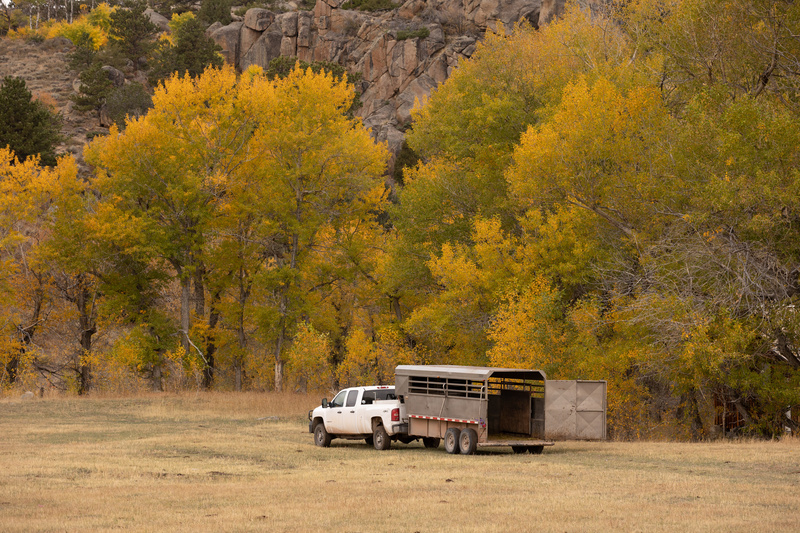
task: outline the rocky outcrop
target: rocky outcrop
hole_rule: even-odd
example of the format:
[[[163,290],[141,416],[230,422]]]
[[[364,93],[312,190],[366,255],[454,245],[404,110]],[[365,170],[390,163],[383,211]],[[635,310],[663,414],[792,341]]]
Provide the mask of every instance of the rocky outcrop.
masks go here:
[[[544,2],[545,16],[552,17],[563,4],[563,0],[408,0],[398,8],[388,12],[370,13],[341,9],[342,0],[318,0],[313,11],[293,11],[277,13],[264,9],[249,9],[242,20],[223,26],[217,24],[209,28],[207,34],[221,46],[226,61],[243,70],[252,65],[267,66],[271,60],[280,56],[295,57],[305,61],[328,61],[344,65],[351,73],[361,73],[360,85],[362,106],[358,113],[377,141],[387,141],[391,151],[397,154],[403,142],[403,132],[411,120],[412,108],[427,99],[436,86],[445,81],[462,58],[471,56],[480,37],[487,30],[497,30],[500,25],[510,27],[523,19],[538,27]]]
[[[495,30],[500,24],[510,27],[519,20],[526,19],[537,25],[542,0],[408,0],[397,9],[379,14],[341,9],[342,0],[317,0],[314,10],[279,13],[257,8],[248,10],[243,19],[226,26],[216,25],[209,28],[208,35],[222,47],[226,61],[243,70],[252,65],[267,66],[271,60],[280,56],[294,56],[305,61],[328,61],[343,65],[351,72],[360,74],[362,108],[357,112],[378,141],[386,141],[394,154],[401,148],[403,131],[410,121],[413,107],[426,100],[437,85],[445,81],[461,59],[472,55],[478,39],[486,29]]]

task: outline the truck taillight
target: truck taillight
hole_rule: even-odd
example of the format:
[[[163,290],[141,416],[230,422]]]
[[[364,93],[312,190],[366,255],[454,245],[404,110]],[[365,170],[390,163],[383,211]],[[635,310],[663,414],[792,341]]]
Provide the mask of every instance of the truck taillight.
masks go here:
[[[396,422],[400,421],[400,412],[399,408],[393,408],[391,412],[391,421]]]

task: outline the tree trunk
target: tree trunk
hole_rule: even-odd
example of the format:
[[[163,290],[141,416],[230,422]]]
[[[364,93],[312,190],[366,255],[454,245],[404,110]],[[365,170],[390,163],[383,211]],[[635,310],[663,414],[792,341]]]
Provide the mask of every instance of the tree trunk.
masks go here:
[[[206,358],[203,376],[203,387],[210,390],[213,386],[215,367],[215,363],[214,359],[216,350],[214,332],[219,321],[220,315],[216,305],[220,299],[220,293],[218,290],[212,297],[208,325],[208,332],[206,338]]]
[[[161,365],[154,363],[152,370],[152,383],[153,391],[158,392],[163,392],[162,371]]]
[[[189,341],[190,319],[191,280],[185,276],[181,276],[181,301],[180,305],[181,309],[181,344],[184,350],[185,354],[189,354],[191,347]]]
[[[39,324],[44,298],[44,293],[41,288],[37,288],[34,292],[34,309],[28,326],[24,327],[18,326],[18,330],[21,335],[19,350],[12,354],[6,365],[6,372],[10,384],[15,383],[18,377],[19,363],[26,352],[27,347],[31,345],[36,330]]]
[[[279,392],[283,391],[283,376],[284,362],[282,358],[282,351],[286,329],[286,324],[285,313],[281,320],[278,335],[276,342],[275,355],[275,374],[274,378],[275,390]],[[283,297],[281,307],[285,309],[285,296]]]
[[[96,309],[95,294],[91,294],[86,284],[85,275],[78,275],[78,294],[75,302],[79,312],[79,321],[81,329],[81,335],[80,342],[82,350],[81,356],[79,360],[78,371],[79,378],[78,391],[79,394],[84,394],[90,390],[91,384],[91,365],[86,356],[91,353],[92,345],[92,337],[97,332],[96,321]]]

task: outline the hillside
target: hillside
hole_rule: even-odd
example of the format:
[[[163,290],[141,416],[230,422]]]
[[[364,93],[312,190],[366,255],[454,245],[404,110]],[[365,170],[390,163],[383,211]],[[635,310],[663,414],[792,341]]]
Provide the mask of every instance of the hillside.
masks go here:
[[[1,38],[0,43],[0,78],[14,76],[23,78],[34,97],[52,106],[63,118],[63,132],[67,139],[57,150],[62,153],[69,152],[80,159],[82,155],[82,148],[86,141],[88,133],[108,131],[100,127],[96,115],[75,111],[69,98],[74,92],[78,74],[69,68],[67,55],[73,47],[67,39],[60,38],[37,42],[21,39]]]

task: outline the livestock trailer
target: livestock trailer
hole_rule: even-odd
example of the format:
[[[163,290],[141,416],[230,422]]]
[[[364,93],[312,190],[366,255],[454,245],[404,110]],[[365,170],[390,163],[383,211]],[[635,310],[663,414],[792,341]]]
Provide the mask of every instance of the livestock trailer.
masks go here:
[[[545,439],[545,373],[539,370],[443,365],[400,365],[395,369],[395,392],[405,403],[409,420],[409,436],[427,439],[444,439],[447,452],[470,454],[480,447],[509,446],[517,453],[541,453],[544,447],[554,443]]]

